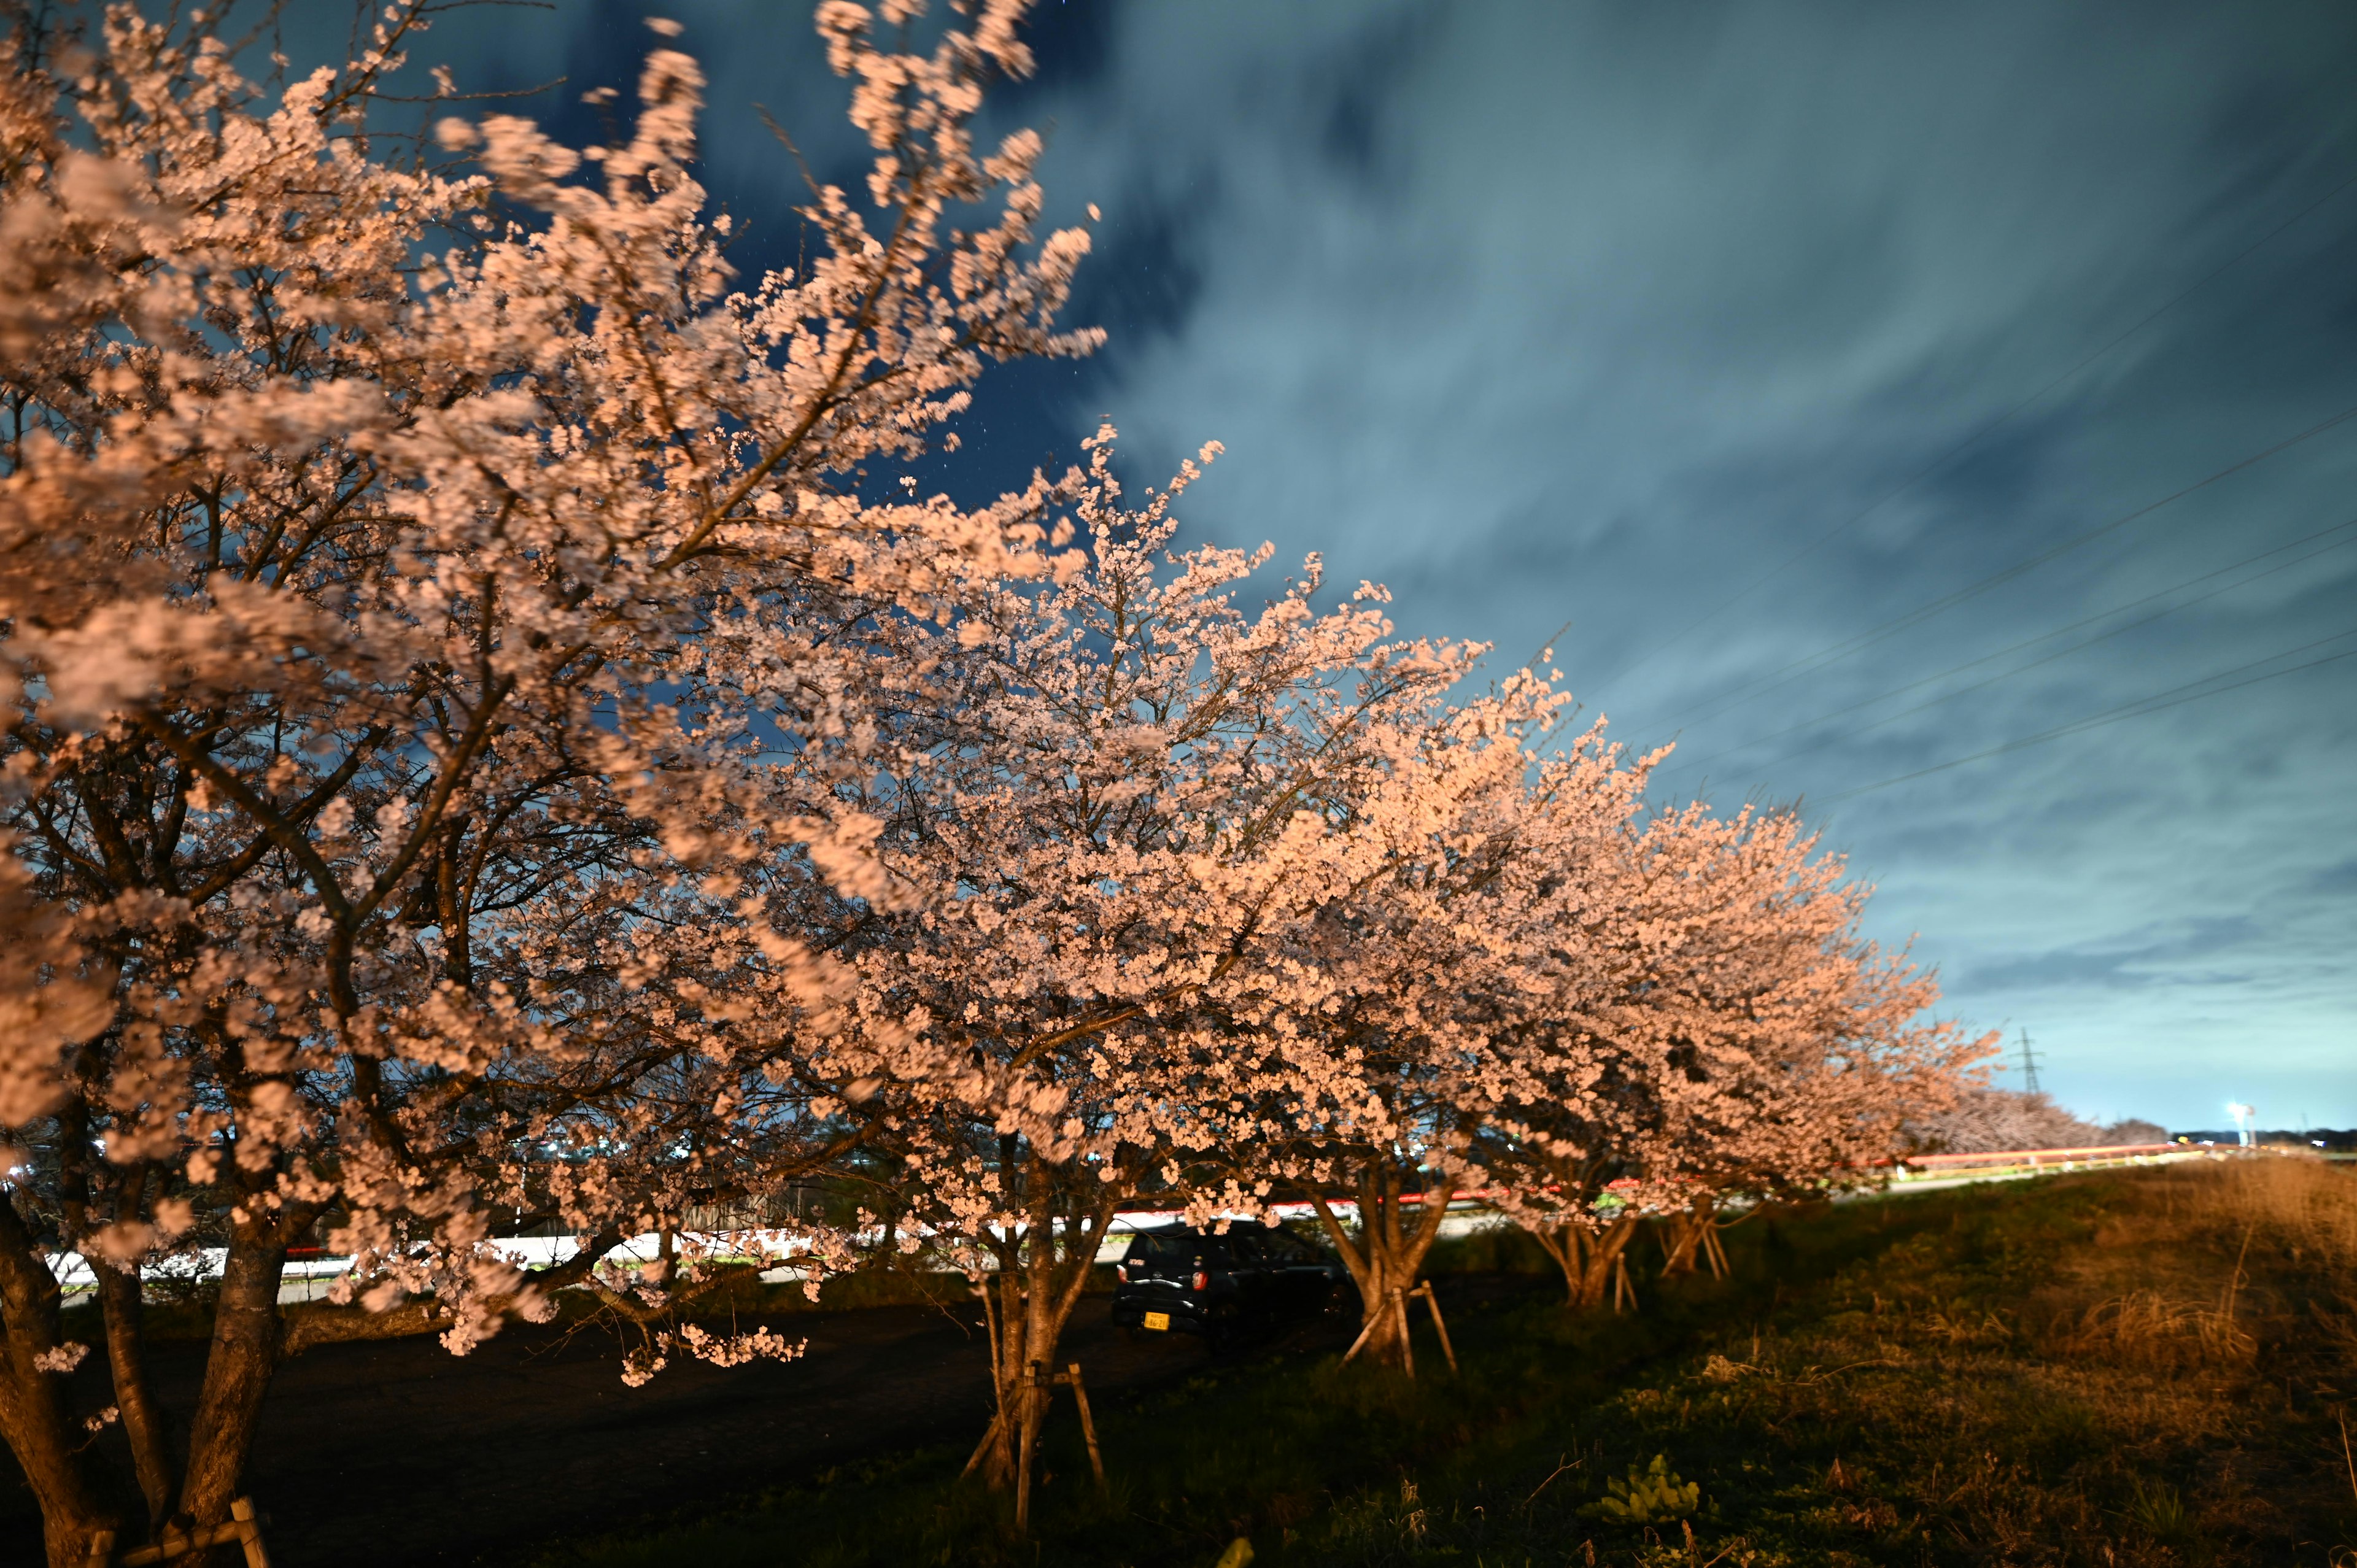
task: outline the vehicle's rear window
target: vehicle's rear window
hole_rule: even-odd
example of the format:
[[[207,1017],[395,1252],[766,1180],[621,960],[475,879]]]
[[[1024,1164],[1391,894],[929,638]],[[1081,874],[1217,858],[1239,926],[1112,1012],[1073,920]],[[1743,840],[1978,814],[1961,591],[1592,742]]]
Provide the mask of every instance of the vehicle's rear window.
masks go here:
[[[1136,1232],[1125,1257],[1132,1259],[1156,1262],[1187,1260],[1199,1256],[1211,1257],[1218,1249],[1212,1240],[1184,1229],[1174,1229]]]

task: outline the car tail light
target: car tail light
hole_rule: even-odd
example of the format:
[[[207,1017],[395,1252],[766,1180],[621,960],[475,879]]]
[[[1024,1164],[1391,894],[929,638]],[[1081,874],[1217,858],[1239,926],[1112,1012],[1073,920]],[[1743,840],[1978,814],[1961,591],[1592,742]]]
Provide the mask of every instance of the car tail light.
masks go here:
[[[1191,1288],[1198,1293],[1207,1289],[1209,1282],[1208,1273],[1198,1269],[1191,1277]]]
[[[1126,1263],[1124,1262],[1116,1264],[1116,1279],[1122,1283],[1128,1283],[1129,1277],[1126,1271]]]

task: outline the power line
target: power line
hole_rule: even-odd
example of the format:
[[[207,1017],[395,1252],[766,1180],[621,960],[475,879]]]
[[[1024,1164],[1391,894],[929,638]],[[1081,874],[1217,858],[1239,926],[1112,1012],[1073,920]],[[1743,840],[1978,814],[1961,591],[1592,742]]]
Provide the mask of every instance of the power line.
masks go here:
[[[2357,650],[2351,650],[2205,691],[2193,690],[2292,655],[2357,634],[2357,627],[2116,707],[2078,721],[1927,768],[1822,798],[1821,804],[1831,803],[2077,733],[2158,712],[2355,656]]]
[[[2357,529],[2357,517],[2231,564],[1925,677],[1706,756],[1684,766],[1699,767],[1818,725],[2139,607],[2319,539]],[[2357,542],[2355,534],[2131,621],[2127,621],[2050,654],[1895,713],[1832,740],[1796,747],[1760,766],[1770,767],[1869,733],[1889,724],[2031,671],[2068,655]]]
[[[1721,615],[1927,478],[1944,467],[2056,389],[2330,201],[2357,183],[2357,174],[2352,174],[2224,263],[2210,272],[1953,446],[1880,495],[1867,507],[1801,549],[1701,618],[1679,630],[1620,671],[1614,679],[1625,680],[1693,633],[1717,622]]]
[[[1710,717],[1739,700],[1772,690],[1877,644],[1949,608],[2011,581],[2045,564],[2357,417],[2356,404],[2319,423],[2146,505],[2114,519],[1848,639],[1788,663],[1726,693],[1689,714],[1695,719]]]

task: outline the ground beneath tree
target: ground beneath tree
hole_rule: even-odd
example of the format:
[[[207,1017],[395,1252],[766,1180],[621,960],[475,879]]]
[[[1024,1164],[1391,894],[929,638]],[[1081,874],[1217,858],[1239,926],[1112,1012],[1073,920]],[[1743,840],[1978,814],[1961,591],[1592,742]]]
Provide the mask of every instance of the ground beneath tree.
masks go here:
[[[955,1482],[963,1443],[821,1473],[759,1505],[550,1553],[539,1568],[1204,1568],[1246,1540],[1257,1568],[2349,1568],[2357,1562],[2357,1471],[2347,1446],[2357,1414],[2357,1181],[2316,1161],[2268,1157],[2125,1170],[1753,1213],[1726,1234],[1729,1278],[1660,1276],[1658,1234],[1631,1250],[1641,1310],[1566,1312],[1543,1275],[1483,1302],[1461,1273],[1439,1277],[1461,1372],[1447,1373],[1428,1326],[1415,1322],[1415,1381],[1314,1355],[1250,1356],[1098,1403],[1110,1487],[1092,1487],[1072,1420],[1051,1423],[1029,1531],[1017,1535],[1004,1500]],[[1491,1267],[1534,1250],[1511,1233],[1489,1245]]]
[[[249,1477],[276,1564],[367,1568],[518,1560],[559,1539],[651,1525],[667,1515],[736,1499],[878,1450],[978,1439],[988,1419],[987,1345],[974,1324],[929,1306],[888,1306],[795,1316],[780,1326],[810,1337],[803,1359],[727,1369],[675,1365],[641,1390],[623,1387],[613,1338],[513,1326],[465,1359],[451,1358],[432,1337],[317,1347],[290,1360],[274,1382]],[[1131,1338],[1107,1323],[1109,1298],[1088,1296],[1077,1310],[1062,1359],[1080,1361],[1092,1390],[1139,1385],[1198,1370],[1208,1358],[1188,1337]],[[38,1514],[15,1466],[0,1450],[0,1563],[39,1561]],[[189,1409],[201,1367],[201,1346],[163,1346],[153,1352],[158,1395],[177,1413]],[[77,1380],[94,1377],[92,1403],[103,1402],[103,1355],[93,1355]],[[1308,1336],[1321,1345],[1335,1330],[1312,1327]]]

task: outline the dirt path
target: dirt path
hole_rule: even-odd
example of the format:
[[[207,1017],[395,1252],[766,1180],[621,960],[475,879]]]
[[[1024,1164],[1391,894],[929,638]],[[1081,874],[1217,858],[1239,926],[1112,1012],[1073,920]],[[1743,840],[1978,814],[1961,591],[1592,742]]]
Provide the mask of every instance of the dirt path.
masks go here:
[[[621,1386],[613,1341],[511,1328],[463,1360],[451,1358],[429,1338],[317,1348],[288,1362],[273,1387],[257,1442],[249,1488],[266,1515],[273,1560],[283,1568],[367,1568],[528,1560],[545,1542],[629,1527],[880,1450],[978,1439],[987,1416],[986,1348],[979,1336],[930,1307],[886,1307],[793,1317],[792,1326],[811,1337],[805,1359],[729,1369],[676,1366],[640,1391]],[[1088,1297],[1079,1309],[1066,1344],[1094,1388],[1114,1389],[1190,1371],[1206,1354],[1191,1338],[1132,1342],[1106,1323],[1107,1298]],[[0,1455],[0,1563],[39,1560],[38,1518],[15,1466]],[[175,1347],[156,1354],[158,1393],[175,1411],[189,1407],[201,1349]],[[96,1373],[92,1404],[104,1398],[100,1356],[76,1380]]]

